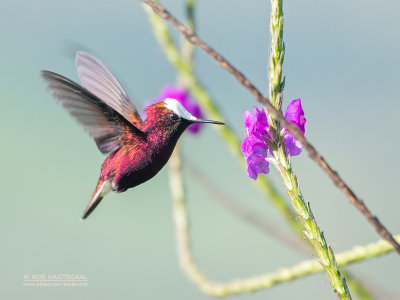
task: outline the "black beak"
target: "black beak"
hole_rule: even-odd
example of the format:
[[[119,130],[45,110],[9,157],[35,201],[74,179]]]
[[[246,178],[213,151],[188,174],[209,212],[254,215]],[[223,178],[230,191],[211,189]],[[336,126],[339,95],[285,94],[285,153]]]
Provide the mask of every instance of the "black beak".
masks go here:
[[[221,125],[225,125],[225,123],[219,121],[209,120],[198,119],[194,120],[191,120],[191,122],[196,123],[207,123]]]

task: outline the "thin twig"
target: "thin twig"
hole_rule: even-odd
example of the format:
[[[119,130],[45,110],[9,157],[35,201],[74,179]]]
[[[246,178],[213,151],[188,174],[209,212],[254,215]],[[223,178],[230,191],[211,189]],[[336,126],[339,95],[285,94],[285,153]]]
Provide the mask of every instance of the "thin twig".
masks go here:
[[[206,294],[217,297],[225,297],[230,295],[239,294],[270,288],[280,283],[286,282],[316,273],[326,271],[318,259],[307,260],[288,268],[282,268],[274,272],[245,279],[238,279],[230,282],[222,283],[210,280],[205,274],[201,272],[191,252],[188,224],[188,218],[182,176],[182,165],[178,146],[172,155],[169,161],[170,186],[173,199],[174,213],[173,217],[174,221],[178,256],[182,268],[189,278]],[[393,247],[386,241],[380,240],[380,241],[362,246],[357,246],[350,250],[336,254],[337,264],[343,266],[359,261],[385,254],[393,250]],[[400,235],[395,237],[400,241]]]
[[[210,119],[225,120],[219,109],[215,105],[210,96],[194,73],[193,66],[194,61],[190,61],[183,56],[185,52],[180,53],[173,40],[165,22],[148,6],[144,4],[144,8],[147,13],[155,35],[168,59],[178,72],[179,82],[189,88],[191,94],[199,103],[201,107]],[[260,176],[255,183],[262,190],[277,209],[288,222],[291,227],[299,236],[302,240],[304,237],[304,228],[299,219],[294,217],[295,213],[273,186],[266,176]],[[244,167],[245,165],[242,154],[240,150],[240,143],[239,139],[228,126],[221,126],[219,127],[214,127],[221,137],[226,143],[229,149],[239,160]],[[370,293],[367,298],[368,291],[355,280],[352,280],[353,276],[347,271],[342,272],[348,280],[348,284],[352,290],[356,293],[359,298],[371,300],[374,298]],[[194,46],[185,39],[187,45]],[[194,0],[187,0],[188,3]],[[189,21],[189,24],[195,24],[193,23]],[[359,291],[363,291],[362,295]],[[311,247],[312,245],[307,243]]]
[[[305,247],[305,245],[290,237],[284,232],[268,222],[264,217],[239,203],[219,187],[205,174],[195,166],[195,164],[184,156],[182,159],[182,163],[184,167],[195,179],[197,183],[205,187],[206,190],[213,195],[213,199],[215,200],[233,213],[242,218],[250,224],[255,226],[281,242],[302,253],[308,255],[311,253],[309,249]],[[346,278],[347,283],[352,292],[358,296],[358,298],[368,300],[373,300],[374,298],[370,291],[358,280],[356,276],[343,269],[343,273]]]
[[[319,227],[309,204],[307,205],[303,197],[296,175],[292,169],[290,157],[285,150],[285,143],[281,133],[281,125],[279,120],[272,114],[268,114],[268,122],[271,136],[275,142],[271,147],[274,163],[281,175],[285,187],[295,209],[303,224],[306,229],[304,233],[311,243],[320,259],[321,263],[325,268],[333,289],[338,298],[344,300],[351,300],[352,297],[345,278],[338,268],[333,249],[329,246],[323,233]],[[269,95],[271,103],[277,111],[281,111],[282,99],[282,95],[284,87],[284,80],[282,80],[282,74],[285,49],[285,45],[283,39],[283,27],[284,21],[282,0],[271,0],[271,11],[270,24],[271,44],[269,68],[268,72],[269,86]]]
[[[391,243],[400,255],[400,246],[393,237],[391,233],[387,230],[377,217],[373,215],[361,199],[357,197],[347,184],[343,180],[336,171],[334,171],[321,155],[308,141],[301,133],[297,126],[291,123],[284,117],[282,113],[275,109],[267,98],[263,96],[259,90],[238,70],[229,63],[225,58],[204,42],[194,33],[182,24],[165,9],[162,5],[151,0],[140,0],[148,5],[161,17],[168,21],[173,25],[184,35],[186,39],[200,48],[215,59],[217,63],[229,72],[245,87],[255,96],[255,98],[267,108],[268,112],[276,116],[283,125],[293,134],[296,139],[300,141],[308,152],[310,157],[325,171],[337,187],[348,197],[350,201],[367,219],[374,227],[378,234]]]
[[[225,118],[207,91],[196,76],[191,65],[186,59],[182,57],[172,39],[165,22],[148,6],[144,5],[145,10],[149,16],[149,20],[152,25],[154,33],[162,48],[165,53],[167,58],[178,71],[180,81],[189,88],[191,94],[199,103],[202,109],[205,111],[208,118],[218,120],[224,122]],[[296,216],[291,205],[280,195],[267,176],[260,176],[255,183],[266,196],[299,236],[302,238],[304,237],[303,232],[304,227]],[[241,143],[239,138],[229,126],[214,126],[213,129],[217,131],[228,147],[230,151],[239,161],[244,168],[245,164],[240,148]]]

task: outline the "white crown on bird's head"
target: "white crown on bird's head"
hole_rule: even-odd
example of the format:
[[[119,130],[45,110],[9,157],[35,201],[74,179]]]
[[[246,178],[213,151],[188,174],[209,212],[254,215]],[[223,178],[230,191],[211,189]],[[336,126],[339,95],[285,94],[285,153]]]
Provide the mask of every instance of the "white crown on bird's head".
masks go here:
[[[169,110],[174,113],[179,117],[188,120],[192,121],[196,121],[198,119],[197,118],[187,111],[181,103],[175,99],[171,98],[165,98],[167,99],[163,100],[165,108],[169,109]]]

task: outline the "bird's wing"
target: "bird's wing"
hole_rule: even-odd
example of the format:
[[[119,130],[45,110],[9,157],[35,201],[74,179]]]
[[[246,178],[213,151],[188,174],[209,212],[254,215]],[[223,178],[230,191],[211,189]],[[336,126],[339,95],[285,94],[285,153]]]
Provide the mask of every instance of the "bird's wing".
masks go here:
[[[108,69],[104,66],[100,60],[89,54],[81,51],[78,51],[76,57],[76,62],[78,74],[81,81],[82,86],[102,100],[108,105],[122,115],[139,129],[143,122],[136,108],[132,103],[120,84]]]
[[[103,153],[110,153],[115,151],[123,145],[126,132],[141,137],[143,136],[143,132],[141,131],[127,120],[117,111],[95,95],[72,81],[58,74],[48,71],[42,71],[42,75],[53,94],[70,113],[74,117],[79,121],[94,139],[99,149]]]

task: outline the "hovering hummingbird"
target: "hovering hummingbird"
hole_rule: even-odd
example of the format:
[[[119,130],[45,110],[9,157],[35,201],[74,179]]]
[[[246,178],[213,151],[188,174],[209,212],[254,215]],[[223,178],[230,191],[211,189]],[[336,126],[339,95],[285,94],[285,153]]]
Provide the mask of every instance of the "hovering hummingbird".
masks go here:
[[[146,108],[147,117],[144,122],[135,107],[117,80],[105,66],[98,59],[87,53],[78,52],[76,56],[76,62],[78,73],[82,86],[56,73],[48,71],[41,71],[42,75],[53,94],[69,112],[84,128],[94,139],[100,151],[109,154],[102,165],[97,185],[89,202],[83,214],[82,219],[86,219],[110,190],[119,193],[143,183],[154,177],[168,161],[179,138],[188,126],[194,123],[210,123],[224,125],[224,123],[217,121],[198,119],[188,112],[176,99],[168,98]]]

